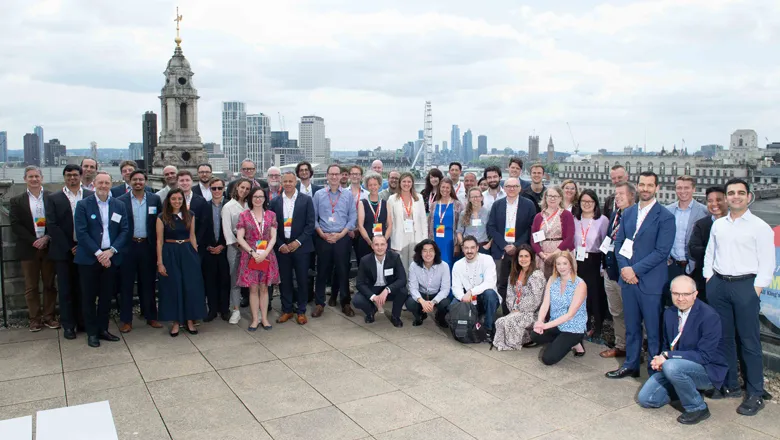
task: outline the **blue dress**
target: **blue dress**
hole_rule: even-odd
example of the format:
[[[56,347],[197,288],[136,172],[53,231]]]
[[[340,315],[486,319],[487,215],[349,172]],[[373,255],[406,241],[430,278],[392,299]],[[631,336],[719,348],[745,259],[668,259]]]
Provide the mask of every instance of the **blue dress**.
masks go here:
[[[200,258],[190,242],[186,242],[181,244],[164,242],[162,250],[163,263],[167,272],[168,276],[159,276],[159,290],[158,294],[159,306],[158,316],[160,321],[176,321],[183,324],[188,320],[202,320],[206,315],[205,296]],[[174,228],[164,224],[164,240],[186,240],[190,239],[190,233],[183,220],[174,215]]]
[[[563,295],[560,291],[561,278],[557,277],[552,283],[550,289],[550,322],[567,313],[572,302],[577,285],[583,282],[582,278],[577,277],[574,281],[568,280]],[[588,320],[586,306],[586,301],[583,301],[573,318],[557,327],[561,332],[576,333],[585,333],[587,321]]]
[[[443,205],[439,203],[435,205],[435,209],[431,214],[433,217],[433,234],[434,240],[441,251],[441,255],[442,261],[446,262],[452,268],[455,262],[454,255],[454,242],[455,232],[453,228],[454,222],[454,204]],[[440,225],[444,225],[444,237],[438,237],[437,230]],[[444,209],[444,213],[443,218],[440,210]]]

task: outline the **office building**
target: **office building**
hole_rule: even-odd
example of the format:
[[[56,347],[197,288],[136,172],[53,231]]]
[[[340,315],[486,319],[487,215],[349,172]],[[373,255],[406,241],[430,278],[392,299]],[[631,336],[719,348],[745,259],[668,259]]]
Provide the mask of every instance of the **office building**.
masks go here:
[[[324,119],[320,116],[303,116],[299,125],[299,144],[303,151],[305,158],[313,163],[322,164],[328,163],[330,159],[330,148],[329,141],[326,143]]]
[[[472,160],[473,154],[473,137],[472,132],[469,128],[463,135],[463,139],[462,144],[463,153],[461,156],[464,164],[468,164]]]
[[[460,131],[458,125],[452,125],[451,134],[451,149],[452,153],[455,158],[462,158],[461,140]]]
[[[247,119],[245,103],[241,102],[233,101],[231,102],[222,102],[222,146],[228,161],[228,167],[231,173],[239,171],[241,161],[247,157]]]
[[[536,163],[539,159],[539,136],[529,136],[528,151],[528,159],[530,163]]]
[[[143,161],[144,159],[143,142],[131,142],[128,147],[129,153],[129,159],[136,161]]]
[[[212,154],[220,154],[221,152],[221,145],[217,143],[211,142],[207,142],[209,143],[204,143],[204,150],[205,150],[207,154],[211,155]]]
[[[0,162],[8,162],[8,154],[7,135],[7,131],[0,131]]]
[[[418,138],[416,139],[424,139],[424,130],[418,130]]]
[[[41,166],[40,153],[41,151],[39,147],[38,135],[34,133],[28,133],[24,135],[24,163],[27,165],[32,165]]]
[[[271,148],[285,148],[288,146],[289,136],[289,131],[271,131]]]
[[[246,116],[246,157],[254,161],[259,175],[263,175],[271,165],[271,133],[270,118],[266,115],[260,113]]]
[[[42,127],[43,126],[35,126],[33,132],[35,134],[38,136],[38,143],[39,153],[38,157],[41,161],[44,156],[44,131]]]
[[[211,165],[213,173],[224,173],[228,174],[229,165],[228,164],[228,159],[224,153],[213,153],[208,155],[208,163]]]
[[[66,146],[61,144],[57,138],[49,140],[51,141],[44,143],[44,155],[43,166],[48,166],[55,167],[60,166],[66,155]]]
[[[444,153],[444,154],[448,153],[448,141],[444,140],[446,141],[442,141],[442,153]]]
[[[487,154],[488,150],[487,143],[487,136],[485,135],[478,135],[477,159],[480,155]]]
[[[147,174],[152,173],[152,159],[154,156],[158,141],[157,118],[157,114],[151,111],[146,111],[142,117],[142,146],[144,163]]]

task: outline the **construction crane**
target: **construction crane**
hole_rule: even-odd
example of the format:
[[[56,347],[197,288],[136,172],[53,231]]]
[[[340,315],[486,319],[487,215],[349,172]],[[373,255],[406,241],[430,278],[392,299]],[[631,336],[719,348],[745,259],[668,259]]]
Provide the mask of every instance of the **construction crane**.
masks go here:
[[[575,155],[578,155],[579,147],[578,143],[576,141],[569,123],[567,121],[566,123],[571,136],[575,151]]]
[[[284,118],[285,117],[281,116],[280,112],[277,112],[280,126],[280,131],[286,131],[285,122]]]

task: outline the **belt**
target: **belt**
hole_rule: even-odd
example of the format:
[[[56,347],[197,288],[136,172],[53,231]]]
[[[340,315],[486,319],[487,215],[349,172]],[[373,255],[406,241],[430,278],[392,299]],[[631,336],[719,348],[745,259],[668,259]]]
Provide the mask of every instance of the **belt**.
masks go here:
[[[672,263],[677,265],[683,268],[686,268],[688,264],[688,261],[686,260],[677,260],[671,259]]]
[[[147,238],[143,237],[132,237],[132,241],[139,243],[142,243],[147,241]]]
[[[176,240],[166,239],[165,242],[168,243],[172,243],[181,244],[190,242],[190,239],[180,240]]]
[[[752,278],[753,278],[757,275],[754,274],[748,274],[736,276],[730,276],[721,274],[716,272],[715,276],[729,282],[735,282],[745,280]]]
[[[563,239],[563,237],[559,237],[557,238],[547,238],[544,240],[542,241],[559,241]]]

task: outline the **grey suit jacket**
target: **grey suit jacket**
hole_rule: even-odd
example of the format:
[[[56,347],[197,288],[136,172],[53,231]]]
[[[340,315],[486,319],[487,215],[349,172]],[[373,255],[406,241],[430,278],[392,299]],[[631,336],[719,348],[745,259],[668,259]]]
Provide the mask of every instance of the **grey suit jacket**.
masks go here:
[[[689,263],[686,272],[690,274],[692,273],[696,266],[695,260],[691,258],[688,248],[688,244],[690,240],[694,225],[700,219],[710,215],[706,206],[696,200],[692,200],[691,205],[691,212],[685,234],[685,247],[686,257]],[[678,201],[665,206],[673,216],[678,207]]]

